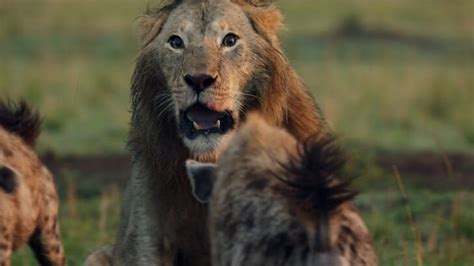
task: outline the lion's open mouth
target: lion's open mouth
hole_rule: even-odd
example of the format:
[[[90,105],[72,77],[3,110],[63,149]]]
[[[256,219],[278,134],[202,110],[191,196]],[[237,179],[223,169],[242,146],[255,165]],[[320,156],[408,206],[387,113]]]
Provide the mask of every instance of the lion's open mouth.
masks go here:
[[[190,139],[194,139],[201,135],[208,135],[213,133],[220,134],[225,134],[232,128],[234,123],[230,112],[218,112],[211,110],[206,107],[198,104],[192,106],[186,110],[180,112],[180,129],[182,133],[186,138]]]

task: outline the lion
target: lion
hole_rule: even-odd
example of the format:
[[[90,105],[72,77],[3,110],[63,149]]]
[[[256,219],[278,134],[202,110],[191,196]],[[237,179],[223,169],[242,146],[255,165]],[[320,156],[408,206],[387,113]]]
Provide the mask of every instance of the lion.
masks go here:
[[[282,15],[271,0],[174,0],[160,7],[147,10],[140,20],[141,46],[132,78],[131,96],[132,100],[132,118],[128,144],[132,159],[132,174],[125,189],[119,227],[115,245],[93,254],[88,258],[88,262],[93,262],[95,258],[113,254],[110,260],[115,265],[210,265],[210,249],[206,224],[207,206],[200,204],[188,193],[190,189],[184,165],[185,159],[192,158],[201,162],[216,162],[226,145],[249,111],[258,112],[269,125],[284,128],[298,140],[302,140],[314,134],[325,135],[329,130],[324,118],[312,97],[283,54],[278,34],[282,24]]]
[[[60,238],[58,219],[58,197],[53,178],[48,169],[41,163],[33,149],[36,140],[40,132],[40,116],[35,112],[24,102],[17,104],[0,102],[0,266],[10,266],[12,252],[28,243],[35,255],[39,264],[59,266],[66,265],[63,248]]]
[[[303,266],[312,265],[358,265],[377,266],[377,261],[369,233],[357,210],[351,202],[356,193],[351,190],[347,181],[336,179],[335,175],[344,165],[345,157],[337,146],[334,138],[316,139],[311,138],[303,142],[299,142],[284,130],[267,125],[258,115],[251,115],[232,140],[216,164],[202,163],[190,160],[186,164],[193,194],[199,202],[209,203],[209,223],[213,266],[238,265],[272,266],[283,265]]]

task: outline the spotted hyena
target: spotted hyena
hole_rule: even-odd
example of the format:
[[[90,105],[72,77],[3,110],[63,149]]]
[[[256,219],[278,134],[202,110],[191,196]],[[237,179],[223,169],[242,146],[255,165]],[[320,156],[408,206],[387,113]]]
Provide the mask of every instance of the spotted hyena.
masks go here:
[[[26,103],[22,102],[18,104],[0,102],[0,266],[7,266],[11,264],[10,259],[12,252],[26,243],[31,247],[40,265],[65,265],[65,261],[63,249],[60,239],[57,215],[58,211],[58,198],[52,175],[38,158],[33,149],[35,141],[40,132],[40,119],[38,114],[30,109]]]
[[[266,125],[259,117],[251,116],[229,145],[223,156],[216,165],[188,161],[187,165],[194,196],[201,202],[210,202],[210,216],[209,221],[212,249],[213,265],[296,265],[377,265],[377,261],[366,226],[351,201],[355,195],[346,182],[337,179],[333,176],[343,165],[344,161],[332,138],[310,139],[303,143],[299,143],[289,134],[283,130]]]

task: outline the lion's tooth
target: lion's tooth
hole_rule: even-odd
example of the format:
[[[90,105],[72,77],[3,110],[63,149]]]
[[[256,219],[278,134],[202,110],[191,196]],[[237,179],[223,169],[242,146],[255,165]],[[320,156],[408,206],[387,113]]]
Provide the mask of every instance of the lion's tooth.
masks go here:
[[[193,126],[196,130],[200,130],[200,127],[198,123],[194,122],[193,121]]]
[[[218,119],[215,125],[216,128],[220,128],[221,126],[221,121],[219,120]]]

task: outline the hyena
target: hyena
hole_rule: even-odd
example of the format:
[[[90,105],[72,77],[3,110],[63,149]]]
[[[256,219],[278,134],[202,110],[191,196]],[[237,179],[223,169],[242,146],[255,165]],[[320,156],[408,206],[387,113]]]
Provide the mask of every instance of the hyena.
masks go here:
[[[26,243],[31,247],[40,265],[65,265],[64,253],[59,234],[58,215],[58,198],[52,175],[39,159],[33,149],[36,140],[40,132],[40,119],[38,113],[33,111],[24,101],[17,104],[0,102],[0,266],[10,266],[12,252]]]
[[[296,266],[323,265],[377,265],[377,259],[372,246],[370,235],[361,217],[351,201],[356,194],[349,187],[348,182],[336,179],[335,175],[341,168],[344,162],[343,157],[333,138],[314,138],[299,144],[291,135],[283,130],[266,125],[262,119],[252,115],[230,143],[217,164],[204,164],[189,160],[186,164],[194,195],[200,202],[210,202],[210,211],[209,222],[213,266],[244,265],[292,265]]]

